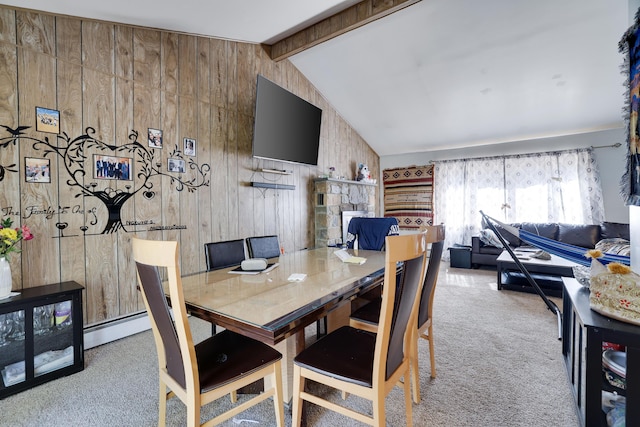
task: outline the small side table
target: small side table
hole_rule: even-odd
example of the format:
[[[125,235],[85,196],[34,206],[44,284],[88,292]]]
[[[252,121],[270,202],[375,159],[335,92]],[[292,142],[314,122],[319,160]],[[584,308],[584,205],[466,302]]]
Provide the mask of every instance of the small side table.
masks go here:
[[[626,346],[627,357],[626,380],[626,426],[638,425],[640,418],[640,327],[603,316],[590,309],[588,289],[580,285],[576,279],[563,277],[563,300],[562,351],[575,402],[580,423],[584,426],[607,426],[601,407],[602,395],[602,342],[611,342]]]

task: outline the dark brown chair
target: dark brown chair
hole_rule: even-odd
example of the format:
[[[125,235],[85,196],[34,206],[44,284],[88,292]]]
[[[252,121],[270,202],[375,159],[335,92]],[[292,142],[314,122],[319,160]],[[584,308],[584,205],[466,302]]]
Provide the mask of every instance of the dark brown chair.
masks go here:
[[[208,271],[215,270],[240,265],[245,258],[245,246],[244,239],[239,239],[235,240],[207,243],[204,245],[205,251],[206,266]]]
[[[445,229],[444,225],[425,227],[427,244],[430,244],[428,264],[422,290],[415,334],[415,338],[411,340],[412,345],[410,354],[412,373],[412,379],[414,384],[413,393],[413,399],[416,404],[420,401],[419,373],[418,362],[418,338],[426,339],[429,343],[431,374],[432,379],[436,377],[432,316],[434,295],[443,251],[445,235]],[[378,320],[380,316],[380,309],[382,300],[378,298],[360,308],[352,313],[350,320],[350,326],[373,332],[378,331]]]
[[[132,238],[133,255],[137,270],[138,282],[151,323],[157,351],[159,370],[159,426],[165,425],[167,399],[176,395],[187,406],[187,420],[185,424],[190,427],[199,426],[201,407],[227,394],[234,395],[236,390],[263,378],[270,378],[273,387],[202,424],[207,426],[216,425],[272,396],[278,426],[284,426],[284,418],[281,369],[281,353],[260,342],[226,330],[195,345],[192,339],[183,292],[178,261],[179,254],[177,242],[154,241]],[[166,271],[173,317],[170,312],[160,276],[160,269]]]
[[[426,252],[425,233],[386,237],[384,288],[379,321],[380,327],[377,334],[348,326],[344,326],[330,333],[301,352],[294,360],[293,425],[300,426],[303,400],[311,402],[373,426],[385,426],[385,398],[396,384],[403,378],[406,412],[406,425],[412,426],[412,408],[409,376],[410,370],[410,359],[407,351],[411,346],[426,267]],[[331,402],[305,391],[306,378],[311,380],[372,401],[374,413],[370,416]],[[398,262],[404,262],[401,280],[397,282],[396,267]]]
[[[266,259],[278,257],[280,256],[280,246],[278,236],[273,235],[269,236],[251,237],[246,239],[249,256],[251,258],[266,258]]]

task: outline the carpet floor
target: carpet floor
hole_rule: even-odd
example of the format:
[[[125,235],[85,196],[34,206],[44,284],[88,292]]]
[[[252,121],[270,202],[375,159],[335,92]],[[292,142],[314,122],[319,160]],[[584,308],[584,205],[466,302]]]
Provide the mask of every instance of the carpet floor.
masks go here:
[[[496,271],[452,269],[443,261],[434,304],[434,326],[437,378],[430,379],[428,343],[421,339],[419,350],[422,402],[413,405],[414,426],[577,426],[578,423],[562,357],[556,318],[537,295],[496,289]],[[0,426],[157,426],[157,357],[151,332],[147,331],[85,351],[85,370],[0,400]],[[275,418],[272,403],[268,400],[224,423],[229,426],[275,426]],[[306,403],[307,426],[357,427],[362,424],[337,414]],[[406,426],[403,393],[397,386],[386,399],[386,426]],[[365,412],[371,412],[371,404],[351,395],[343,403],[339,392],[309,383],[309,389],[328,398]],[[167,426],[185,425],[186,409],[178,399],[171,399],[167,409]],[[202,412],[203,420],[231,406],[228,396],[209,405]],[[210,325],[192,318],[194,340],[203,339],[210,331]],[[291,413],[285,410],[286,424],[291,426]],[[314,334],[315,325],[307,330]]]

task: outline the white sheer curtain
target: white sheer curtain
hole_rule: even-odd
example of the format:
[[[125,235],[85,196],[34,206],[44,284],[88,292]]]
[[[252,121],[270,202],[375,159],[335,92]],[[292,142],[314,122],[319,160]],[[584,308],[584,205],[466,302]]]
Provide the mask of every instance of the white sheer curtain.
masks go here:
[[[508,223],[523,222],[600,223],[604,218],[604,209],[598,169],[590,149],[556,152],[445,161],[435,161],[434,190],[434,223],[444,223],[446,227],[446,248],[456,243],[470,245],[472,236],[478,234],[481,226],[481,211],[490,216]]]

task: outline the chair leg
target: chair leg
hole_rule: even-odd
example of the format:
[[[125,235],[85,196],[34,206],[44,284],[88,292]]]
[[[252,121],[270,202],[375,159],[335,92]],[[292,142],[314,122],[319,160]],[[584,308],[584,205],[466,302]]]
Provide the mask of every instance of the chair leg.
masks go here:
[[[386,426],[385,405],[385,396],[384,392],[383,387],[378,387],[378,391],[376,396],[373,401],[372,415],[373,421],[373,426],[378,427],[382,427]],[[406,386],[405,388],[405,394],[406,392]]]
[[[164,427],[166,423],[166,417],[167,395],[167,388],[165,384],[160,379],[159,390],[159,410],[158,427]]]
[[[428,334],[429,348],[430,356],[431,374],[431,378],[436,378],[436,369],[435,358],[434,341],[433,328],[431,324],[428,329]]]
[[[278,427],[285,427],[284,415],[283,388],[281,370],[282,369],[280,360],[274,364],[273,382],[275,389],[274,395],[273,397],[274,407],[276,414],[276,421]]]
[[[201,402],[199,393],[191,399],[187,396],[188,401],[186,405],[187,409],[187,421],[186,426],[191,427],[200,427],[200,412]]]
[[[229,395],[231,403],[234,403],[234,405],[237,401],[237,392],[238,391],[234,390]]]
[[[420,381],[419,377],[418,354],[418,341],[419,337],[417,336],[411,340],[411,346],[409,358],[410,362],[411,379],[413,383],[413,400],[416,404],[420,402]]]
[[[409,374],[409,369],[407,369],[404,376],[405,380],[403,381],[404,385],[404,393],[405,399],[406,415],[407,427],[412,427],[412,410],[411,393],[411,389],[410,382],[408,378]]]
[[[297,365],[294,364],[294,371],[293,394],[292,421],[292,427],[301,427],[302,409],[303,401],[301,398],[301,394],[304,389],[305,379],[301,377],[301,368]]]

